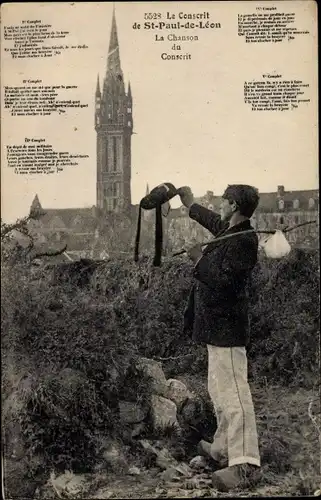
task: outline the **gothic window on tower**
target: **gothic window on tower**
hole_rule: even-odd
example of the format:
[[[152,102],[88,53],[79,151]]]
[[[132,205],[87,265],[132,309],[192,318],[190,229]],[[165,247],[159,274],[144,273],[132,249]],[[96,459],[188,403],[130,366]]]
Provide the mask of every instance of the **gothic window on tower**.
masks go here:
[[[119,197],[121,193],[121,184],[118,180],[118,182],[114,182],[111,187],[111,191],[109,195],[115,198]]]
[[[109,142],[107,138],[106,137],[105,148],[105,154],[106,156],[104,166],[103,168],[105,172],[108,172],[109,170]]]
[[[105,184],[104,187],[104,196],[105,198],[109,198],[109,197],[113,196],[112,189],[112,185],[110,184]]]
[[[132,111],[130,107],[127,108],[127,113],[131,113]]]
[[[106,208],[108,211],[112,211],[114,208],[114,200],[111,198],[107,198],[106,201]]]
[[[117,151],[117,138],[115,137],[113,137],[113,171],[117,171],[117,163],[118,158]]]
[[[124,123],[124,115],[123,114],[119,114],[119,123],[122,124]]]

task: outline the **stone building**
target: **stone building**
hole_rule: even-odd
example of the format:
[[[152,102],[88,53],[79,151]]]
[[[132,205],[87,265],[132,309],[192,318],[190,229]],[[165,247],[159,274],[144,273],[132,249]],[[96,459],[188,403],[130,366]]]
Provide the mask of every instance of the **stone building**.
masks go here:
[[[95,96],[95,127],[97,139],[96,205],[90,208],[52,209],[42,206],[37,194],[31,205],[31,210],[42,210],[44,214],[39,221],[31,221],[30,228],[41,244],[47,242],[58,245],[67,244],[69,253],[77,258],[86,256],[102,258],[120,253],[129,254],[133,253],[138,211],[138,205],[131,204],[131,139],[133,132],[133,99],[130,82],[126,91],[121,65],[115,12],[113,12],[106,72],[101,89],[98,75]],[[286,191],[284,186],[278,186],[275,193],[260,193],[260,204],[253,219],[254,226],[259,229],[271,229],[299,224],[308,220],[318,219],[319,190],[297,191]],[[164,251],[169,254],[187,244],[192,244],[198,241],[207,241],[213,238],[210,234],[189,218],[185,207],[171,210],[164,219]],[[303,245],[318,245],[318,224],[304,226],[288,234],[292,243]],[[154,243],[154,211],[143,211],[141,246],[142,250],[152,250]],[[207,190],[207,194],[195,200],[215,211],[219,211],[220,197]]]

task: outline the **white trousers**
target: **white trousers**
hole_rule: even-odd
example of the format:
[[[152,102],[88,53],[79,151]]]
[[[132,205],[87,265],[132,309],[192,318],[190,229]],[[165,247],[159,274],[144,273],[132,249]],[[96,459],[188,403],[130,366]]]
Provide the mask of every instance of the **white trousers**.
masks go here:
[[[208,390],[213,403],[217,420],[217,428],[211,448],[211,454],[215,460],[228,459],[228,466],[247,463],[260,466],[260,458],[258,446],[258,440],[254,410],[250,388],[248,382],[247,357],[245,347],[237,347],[227,348],[208,345]]]

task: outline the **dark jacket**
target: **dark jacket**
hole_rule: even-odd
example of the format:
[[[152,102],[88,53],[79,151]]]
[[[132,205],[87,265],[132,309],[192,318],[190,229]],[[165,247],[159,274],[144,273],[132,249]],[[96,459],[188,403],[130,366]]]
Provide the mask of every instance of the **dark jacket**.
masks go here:
[[[209,243],[205,249],[201,258],[194,269],[195,284],[192,288],[184,318],[184,331],[191,335],[196,342],[209,344],[223,347],[244,346],[248,345],[248,287],[252,270],[257,262],[258,248],[258,238],[256,233],[249,233]],[[190,217],[199,223],[217,237],[227,234],[253,229],[249,219],[228,229],[228,223],[222,221],[219,215],[197,204],[192,204],[189,213]]]

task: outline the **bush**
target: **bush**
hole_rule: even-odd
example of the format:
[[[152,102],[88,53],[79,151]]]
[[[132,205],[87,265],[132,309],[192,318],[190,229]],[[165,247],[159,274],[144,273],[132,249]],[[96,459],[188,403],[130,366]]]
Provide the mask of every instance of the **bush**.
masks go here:
[[[249,354],[252,362],[253,374],[257,376],[266,377],[281,384],[289,385],[290,381],[300,385],[312,386],[318,378],[319,370],[319,353],[318,349],[319,329],[319,260],[317,251],[293,249],[288,257],[279,261],[273,261],[263,258],[254,274],[253,285],[251,329],[252,344]]]
[[[192,280],[192,266],[183,259],[165,260],[161,268],[152,268],[150,259],[144,258],[138,264],[122,259],[104,262],[84,260],[76,263],[34,266],[30,264],[4,260],[1,271],[3,295],[2,303],[3,393],[7,403],[3,421],[16,420],[21,427],[26,454],[32,456],[43,455],[43,464],[59,469],[90,470],[99,458],[101,436],[121,436],[124,430],[118,416],[118,400],[132,397],[144,399],[149,398],[149,383],[134,369],[137,356],[164,358],[164,367],[168,375],[173,376],[183,373],[205,373],[207,368],[206,351],[182,336],[182,318]],[[256,379],[264,377],[285,385],[292,381],[309,386],[318,375],[318,326],[319,268],[317,252],[293,250],[289,256],[280,261],[261,259],[253,275],[250,363],[251,373]],[[30,381],[29,390],[22,390],[25,379]]]
[[[12,431],[6,438],[6,456],[12,456],[11,443],[17,439],[24,442],[24,456],[31,457],[41,455],[43,466],[47,469],[83,471],[91,471],[103,452],[100,445],[104,437],[121,437],[124,430],[118,416],[118,399],[123,398],[132,399],[132,383],[135,387],[135,397],[141,400],[148,398],[150,393],[148,379],[135,369],[137,354],[133,341],[126,336],[126,326],[131,317],[122,313],[123,307],[122,297],[115,293],[114,300],[108,300],[93,289],[77,287],[72,283],[52,283],[52,267],[34,272],[31,266],[3,266],[2,270],[3,297],[2,306],[2,342],[4,365],[3,390],[6,407],[4,414],[4,425]],[[15,422],[17,426],[12,426],[9,422]],[[24,388],[26,379],[28,390]]]

